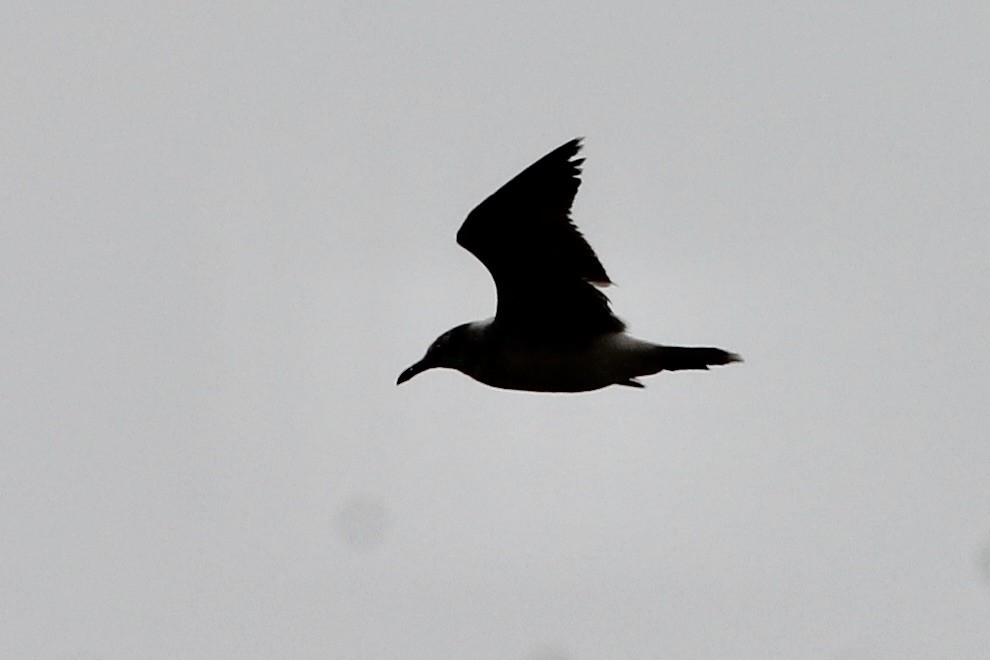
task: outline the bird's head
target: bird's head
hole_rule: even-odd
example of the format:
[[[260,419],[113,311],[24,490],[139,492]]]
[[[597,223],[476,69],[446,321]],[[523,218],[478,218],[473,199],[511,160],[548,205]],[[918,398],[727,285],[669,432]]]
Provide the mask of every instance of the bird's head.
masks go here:
[[[434,368],[451,368],[461,370],[467,365],[477,338],[476,324],[463,324],[445,332],[433,342],[422,359],[409,367],[400,374],[397,380],[397,385],[403,383],[422,372]]]

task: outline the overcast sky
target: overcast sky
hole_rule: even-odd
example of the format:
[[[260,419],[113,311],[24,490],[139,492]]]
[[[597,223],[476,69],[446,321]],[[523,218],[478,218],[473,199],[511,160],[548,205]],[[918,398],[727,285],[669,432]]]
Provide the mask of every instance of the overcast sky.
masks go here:
[[[694,2],[331,2],[271,3],[5,2],[0,12],[0,287],[6,312],[0,328],[0,656],[7,658],[145,658],[540,659],[985,657],[990,643],[990,6],[985,2],[700,3]],[[541,395],[493,390],[452,371],[431,371],[398,388],[394,380],[444,329],[492,314],[495,291],[485,269],[453,239],[469,209],[536,158],[575,136],[586,136],[584,179],[573,214],[615,282],[609,296],[635,335],[664,343],[720,346],[743,354],[743,365],[645,378],[647,389],[614,388],[582,395]]]

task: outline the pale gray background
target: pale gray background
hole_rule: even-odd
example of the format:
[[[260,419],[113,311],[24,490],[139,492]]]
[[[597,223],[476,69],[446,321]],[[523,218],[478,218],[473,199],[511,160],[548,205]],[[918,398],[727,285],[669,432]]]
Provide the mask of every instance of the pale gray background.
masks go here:
[[[986,657],[990,652],[990,259],[990,6],[985,2],[845,3],[415,2],[4,3],[0,16],[0,256],[4,317],[0,332],[1,657],[8,658],[761,658]],[[748,362],[713,371],[652,377],[645,392],[621,388],[572,397],[491,390],[453,372],[430,372],[397,389],[393,380],[443,329],[491,313],[495,293],[484,269],[454,243],[455,229],[473,206],[532,160],[576,135],[587,135],[585,178],[575,216],[617,283],[610,296],[636,335],[673,343],[712,344],[741,352]]]

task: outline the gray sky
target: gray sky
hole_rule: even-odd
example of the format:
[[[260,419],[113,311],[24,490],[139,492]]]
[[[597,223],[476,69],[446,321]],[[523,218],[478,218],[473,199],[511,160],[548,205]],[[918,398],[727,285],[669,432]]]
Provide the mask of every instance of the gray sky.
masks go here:
[[[0,12],[2,292],[7,312],[0,334],[0,553],[0,656],[12,658],[473,658],[568,659],[687,657],[779,658],[978,657],[990,649],[990,229],[990,9],[986,3],[594,3],[440,3],[390,3],[6,3]],[[586,136],[584,179],[574,217],[619,285],[609,295],[635,335],[667,343],[715,345],[742,353],[747,363],[706,373],[660,374],[642,392],[620,387],[583,395],[536,395],[492,390],[453,372],[433,371],[397,389],[394,379],[443,329],[491,314],[495,292],[484,268],[453,241],[469,209],[531,161],[578,134]]]

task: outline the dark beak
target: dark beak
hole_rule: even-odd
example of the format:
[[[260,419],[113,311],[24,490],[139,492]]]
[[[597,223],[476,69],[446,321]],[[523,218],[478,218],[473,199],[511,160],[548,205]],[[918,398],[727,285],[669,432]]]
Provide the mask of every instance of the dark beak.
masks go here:
[[[396,384],[399,385],[409,380],[418,374],[432,367],[424,359],[414,364],[401,373],[398,378]]]

